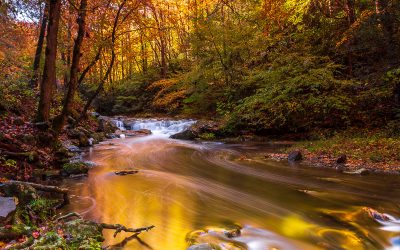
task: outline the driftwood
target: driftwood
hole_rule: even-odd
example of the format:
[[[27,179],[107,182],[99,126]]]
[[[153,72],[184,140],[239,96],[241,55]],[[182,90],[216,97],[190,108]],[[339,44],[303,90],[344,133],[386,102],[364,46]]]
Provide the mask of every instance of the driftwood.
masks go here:
[[[117,175],[123,176],[126,175],[130,175],[135,174],[139,172],[138,170],[125,170],[121,171],[115,171],[114,173]]]
[[[136,228],[128,228],[122,225],[118,224],[110,224],[102,223],[100,224],[103,229],[112,229],[116,230],[113,236],[116,237],[118,233],[122,232],[121,231],[133,233],[140,233],[144,231],[148,231],[155,227],[154,225],[148,227]]]
[[[17,185],[21,185],[30,186],[37,190],[47,192],[59,193],[63,195],[63,203],[60,205],[65,205],[69,203],[68,193],[68,189],[62,188],[55,186],[51,186],[43,185],[35,183],[18,181],[6,181],[8,182],[4,182],[4,184],[9,185],[13,185],[13,184]]]

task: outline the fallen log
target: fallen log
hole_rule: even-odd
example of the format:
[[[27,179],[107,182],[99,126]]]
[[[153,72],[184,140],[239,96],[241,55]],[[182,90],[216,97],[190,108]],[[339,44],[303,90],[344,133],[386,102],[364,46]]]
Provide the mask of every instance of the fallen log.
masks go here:
[[[38,154],[35,152],[34,151],[30,152],[15,152],[0,150],[0,155],[3,155],[7,157],[22,159],[26,159],[30,162],[34,162],[38,160],[39,158]]]
[[[120,224],[112,224],[102,223],[100,224],[103,229],[112,229],[116,230],[113,236],[116,237],[118,233],[122,232],[121,231],[133,233],[140,233],[144,231],[148,231],[155,227],[154,225],[148,226],[150,227],[134,228],[128,228]]]
[[[30,186],[37,190],[46,192],[50,192],[59,193],[63,195],[63,204],[61,205],[65,205],[69,203],[68,193],[68,189],[62,188],[55,186],[49,186],[35,183],[29,182],[15,181],[11,180],[6,182],[5,182],[2,184],[9,185],[21,185]]]

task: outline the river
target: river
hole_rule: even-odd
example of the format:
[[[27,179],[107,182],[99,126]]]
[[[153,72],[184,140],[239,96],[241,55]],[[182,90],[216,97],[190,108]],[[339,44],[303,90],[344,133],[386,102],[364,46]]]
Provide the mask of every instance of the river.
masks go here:
[[[279,249],[399,249],[399,224],[394,223],[394,230],[382,230],[382,226],[368,216],[367,207],[395,216],[400,217],[400,178],[396,176],[375,175],[361,176],[342,174],[330,169],[322,169],[265,159],[265,152],[274,152],[282,145],[265,142],[244,142],[239,144],[215,142],[193,142],[169,139],[169,135],[181,131],[190,125],[192,121],[171,121],[142,120],[131,123],[131,129],[152,129],[153,135],[109,140],[93,147],[84,156],[85,160],[96,162],[98,166],[90,170],[88,179],[68,180],[64,183],[71,191],[71,204],[65,209],[81,213],[85,218],[108,223],[118,223],[131,227],[155,225],[153,230],[141,234],[139,239],[125,241],[119,245],[126,249],[151,249],[175,250],[186,249],[190,240],[212,243],[223,249],[248,249],[252,250]],[[122,233],[113,239],[113,231],[107,230],[105,236],[104,247],[120,243],[130,234]],[[230,238],[219,232],[241,226],[241,236]],[[124,176],[114,175],[116,170],[138,169],[140,173]]]

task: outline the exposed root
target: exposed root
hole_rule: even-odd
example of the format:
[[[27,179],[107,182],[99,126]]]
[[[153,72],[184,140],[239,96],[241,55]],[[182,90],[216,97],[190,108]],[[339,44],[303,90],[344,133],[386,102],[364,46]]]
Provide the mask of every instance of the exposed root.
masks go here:
[[[75,212],[70,212],[72,213],[69,213],[65,215],[59,217],[54,221],[58,222],[62,220],[65,220],[72,217],[76,217],[81,218],[81,215]]]

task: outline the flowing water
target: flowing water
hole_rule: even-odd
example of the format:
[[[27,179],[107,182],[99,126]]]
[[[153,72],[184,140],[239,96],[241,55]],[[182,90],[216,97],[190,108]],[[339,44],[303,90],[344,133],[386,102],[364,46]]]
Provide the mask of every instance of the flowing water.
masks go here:
[[[192,124],[192,120],[174,121],[141,120],[128,124],[133,129],[151,129],[154,135],[110,140],[94,147],[84,157],[99,165],[91,170],[87,179],[67,181],[65,185],[69,187],[73,195],[68,210],[80,212],[85,218],[108,223],[119,223],[130,227],[157,226],[152,230],[141,234],[140,239],[124,240],[131,234],[122,233],[113,239],[113,231],[106,230],[104,246],[116,245],[128,249],[153,249],[174,250],[187,249],[188,241],[207,242],[217,245],[222,249],[249,249],[253,250],[278,249],[399,249],[399,224],[394,223],[391,230],[385,230],[367,214],[367,207],[399,217],[400,213],[400,178],[396,176],[358,176],[341,174],[333,170],[289,165],[286,161],[281,162],[265,159],[265,152],[275,152],[280,145],[265,143],[247,143],[233,144],[214,142],[192,142],[169,139],[170,134],[183,130]],[[239,237],[227,237],[222,231],[239,227],[243,228]],[[139,169],[139,174],[122,176],[114,175],[116,170]]]

